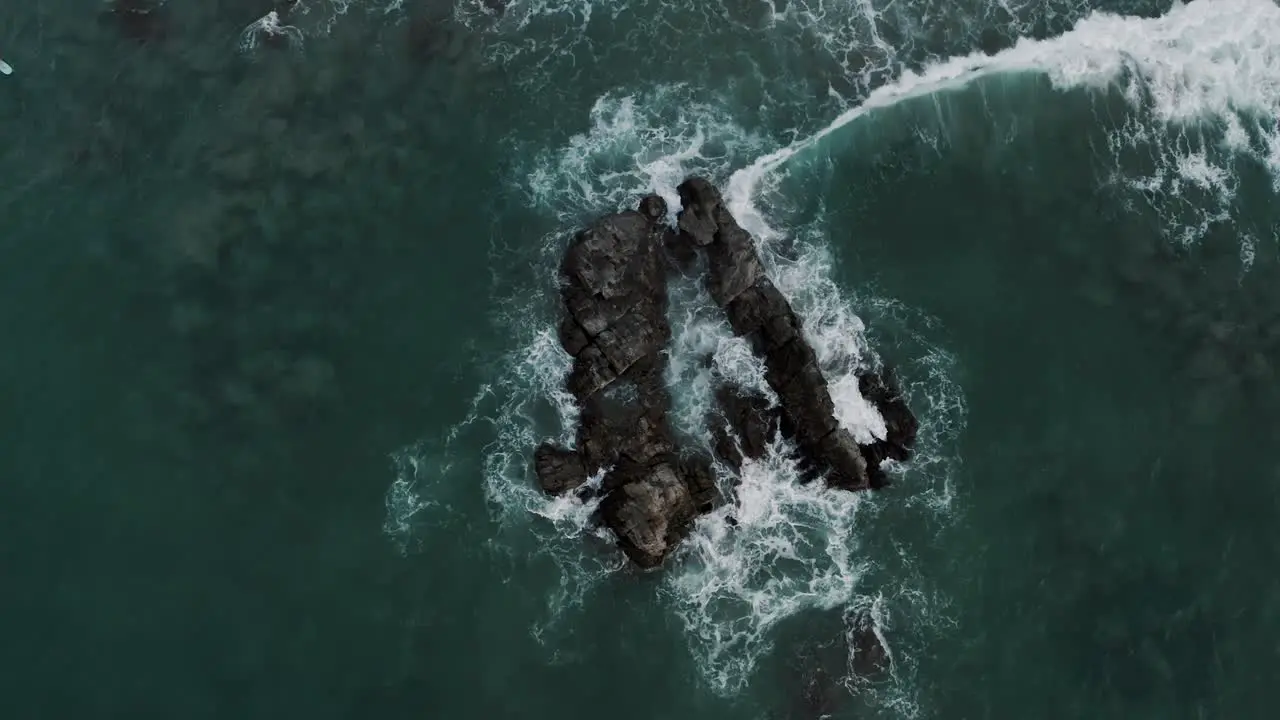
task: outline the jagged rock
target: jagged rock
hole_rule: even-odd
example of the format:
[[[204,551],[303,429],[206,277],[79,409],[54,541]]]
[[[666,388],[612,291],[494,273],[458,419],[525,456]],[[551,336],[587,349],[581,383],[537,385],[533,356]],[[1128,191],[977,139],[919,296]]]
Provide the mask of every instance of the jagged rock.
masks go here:
[[[655,315],[659,308],[650,303],[640,303],[630,312],[620,318],[609,327],[599,333],[593,341],[616,374],[621,375],[627,372],[633,365],[646,357],[651,357],[663,351],[670,339],[670,330],[665,318]]]
[[[705,458],[696,457],[683,459],[678,466],[681,476],[689,490],[696,511],[700,514],[709,512],[719,505],[723,500],[715,482],[715,477],[710,465]]]
[[[709,421],[714,440],[714,448],[718,458],[735,470],[740,469],[744,457],[755,460],[761,458],[779,426],[779,409],[763,396],[755,393],[745,394],[730,386],[723,385],[716,390],[716,399],[721,417],[712,417]]]
[[[655,195],[649,195],[642,199],[639,205],[639,212],[646,217],[653,223],[661,222],[667,215],[668,209],[666,201],[659,196]]]
[[[852,647],[852,668],[855,675],[861,679],[872,680],[882,678],[891,668],[891,659],[876,630],[874,621],[868,613],[862,613],[856,619],[850,631],[850,640]]]
[[[883,375],[868,373],[859,376],[859,388],[862,395],[876,407],[886,424],[886,438],[863,447],[862,452],[868,465],[873,489],[888,485],[887,477],[880,469],[880,463],[886,459],[905,461],[909,459],[918,433],[918,421],[907,406],[891,370],[886,370]]]
[[[761,278],[756,284],[740,293],[725,309],[735,334],[748,339],[757,354],[767,354],[789,343],[799,336],[798,319],[791,310],[789,304],[780,292],[768,278]]]
[[[690,178],[678,187],[683,207],[678,220],[681,231],[692,245],[704,248],[710,260],[707,287],[714,301],[722,307],[764,278],[764,270],[750,235],[739,226],[724,206],[719,191],[703,178]]]
[[[616,380],[617,376],[607,358],[599,347],[593,344],[582,349],[576,357],[566,386],[574,396],[579,398],[594,395]]]
[[[663,244],[671,266],[680,273],[688,273],[696,263],[698,256],[698,248],[690,242],[687,235],[673,231],[669,231],[664,234]]]
[[[718,500],[714,478],[705,463],[680,459],[667,420],[671,400],[663,378],[671,332],[666,317],[667,296],[665,250],[673,233],[664,224],[668,209],[660,197],[650,196],[641,201],[639,209],[608,216],[575,236],[561,264],[561,297],[567,313],[559,328],[560,343],[575,360],[566,384],[581,410],[575,451],[544,445],[535,454],[536,471],[542,488],[553,495],[579,488],[591,474],[610,467],[596,492],[604,495],[597,519],[612,530],[626,554],[641,567],[656,567],[677,544],[697,512],[710,510]]]
[[[703,178],[690,178],[678,187],[683,206],[678,222],[689,243],[704,248],[708,261],[707,287],[714,301],[724,309],[735,334],[749,339],[755,352],[765,360],[766,380],[779,397],[784,419],[782,429],[795,438],[813,469],[826,473],[830,485],[854,490],[873,487],[866,460],[848,432],[839,429],[827,384],[817,364],[815,354],[801,332],[802,324],[786,300],[765,274],[753,240],[728,212],[718,191]]]
[[[558,495],[575,489],[585,483],[588,477],[579,454],[575,451],[558,447],[549,443],[542,443],[535,452],[535,471],[542,489],[549,494]]]
[[[651,371],[632,377],[608,390],[579,400],[580,418],[577,445],[588,473],[594,473],[624,457],[635,463],[648,463],[658,456],[674,452],[675,447],[666,419],[670,406],[670,399],[659,373]]]
[[[671,463],[663,462],[635,472],[636,476],[605,496],[601,504],[602,518],[618,538],[620,546],[630,559],[642,568],[651,568],[659,565],[679,541],[696,514],[696,508],[690,490]]]
[[[848,490],[880,489],[886,484],[882,480],[877,484],[870,475],[868,465],[857,442],[849,432],[842,428],[837,428],[821,439],[815,448],[809,450],[814,462],[818,463],[831,487]]]
[[[561,321],[559,328],[559,339],[562,346],[570,356],[577,357],[582,350],[590,343],[590,339],[582,328],[570,315],[566,315]]]
[[[722,202],[719,191],[704,179],[695,177],[687,180],[677,188],[681,201],[682,209],[678,216],[677,221],[680,234],[684,236],[686,242],[696,247],[705,247],[713,242],[717,230],[716,209]]]
[[[682,538],[694,518],[723,502],[708,459],[681,453],[666,418],[672,404],[664,381],[671,330],[666,318],[668,268],[689,269],[703,252],[707,260],[706,286],[737,335],[746,338],[766,366],[766,381],[779,397],[776,407],[765,397],[726,386],[716,389],[720,417],[710,417],[716,456],[737,470],[745,458],[758,459],[777,431],[797,442],[804,469],[823,475],[830,487],[857,490],[884,487],[887,479],[879,467],[883,458],[906,459],[917,432],[916,422],[890,377],[863,376],[863,392],[884,416],[889,432],[884,440],[863,448],[836,420],[834,404],[814,352],[802,333],[802,323],[778,288],[766,276],[753,239],[729,213],[717,189],[704,179],[691,178],[678,187],[683,207],[677,217],[678,233],[664,223],[669,209],[660,197],[648,196],[637,209],[608,216],[576,235],[562,259],[560,292],[566,314],[559,327],[559,341],[574,360],[566,386],[578,404],[580,421],[574,451],[544,443],[535,453],[535,470],[542,488],[553,495],[576,490],[582,497],[603,495],[597,519],[612,530],[625,553],[642,568],[658,566]],[[584,485],[588,477],[608,468],[600,484]]]
[[[632,307],[635,301],[643,299],[658,300],[657,295],[665,295],[665,286],[652,237],[662,231],[649,218],[637,211],[629,211],[607,217],[578,235],[566,253],[561,268],[562,277],[566,283],[566,291],[579,290],[586,293],[585,301],[591,305],[602,305],[614,314],[589,318],[577,317],[579,308],[570,307],[580,325],[593,336]],[[591,320],[604,320],[601,325]]]
[[[717,215],[718,229],[713,242],[705,248],[709,259],[708,289],[714,301],[723,307],[765,277],[763,266],[751,237],[721,208]]]

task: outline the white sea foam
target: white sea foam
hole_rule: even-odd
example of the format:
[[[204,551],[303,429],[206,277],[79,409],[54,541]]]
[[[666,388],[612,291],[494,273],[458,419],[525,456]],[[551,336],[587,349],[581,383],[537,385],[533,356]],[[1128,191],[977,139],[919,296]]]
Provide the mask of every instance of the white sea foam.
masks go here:
[[[1129,121],[1112,135],[1115,147],[1148,144],[1165,157],[1152,176],[1124,180],[1139,189],[1158,189],[1177,199],[1186,186],[1208,191],[1214,201],[1201,222],[1186,233],[1182,215],[1171,222],[1181,240],[1198,238],[1208,225],[1227,219],[1234,188],[1231,169],[1221,164],[1230,160],[1208,153],[1204,143],[1187,143],[1183,132],[1201,130],[1206,124],[1219,123],[1225,129],[1216,135],[1219,147],[1252,156],[1270,169],[1280,192],[1280,135],[1275,118],[1280,117],[1280,48],[1273,39],[1280,35],[1280,7],[1270,0],[1207,0],[1177,7],[1164,16],[1150,20],[1095,12],[1062,36],[1044,40],[1020,39],[1013,47],[990,56],[979,52],[931,64],[919,72],[904,72],[896,81],[873,90],[861,104],[843,113],[823,130],[764,157],[732,178],[735,212],[761,226],[762,220],[751,204],[760,178],[877,109],[915,97],[963,88],[981,77],[1002,73],[1042,73],[1059,89],[1119,89],[1134,108],[1150,114],[1147,122]],[[1262,140],[1251,143],[1246,127]]]
[[[770,631],[784,620],[804,610],[840,608],[854,599],[868,560],[859,551],[858,528],[860,496],[829,491],[819,483],[802,485],[784,444],[777,439],[760,462],[746,462],[740,474],[741,484],[734,489],[736,504],[723,507],[702,519],[681,549],[679,561],[670,571],[665,588],[690,634],[690,641],[711,684],[722,691],[734,691],[744,684],[771,641]]]
[[[244,28],[240,36],[240,51],[246,53],[251,53],[256,50],[261,43],[276,37],[283,37],[294,49],[301,49],[304,42],[303,32],[297,26],[283,23],[276,10],[272,10]]]
[[[726,177],[734,159],[753,156],[767,147],[765,138],[743,132],[725,108],[697,98],[688,85],[663,85],[643,93],[610,93],[598,99],[590,110],[588,131],[572,137],[565,148],[537,152],[535,162],[521,182],[535,205],[553,212],[562,222],[573,223],[583,220],[583,212],[621,209],[635,202],[639,194],[654,192],[662,195],[674,212],[680,204],[675,188],[690,172]]]

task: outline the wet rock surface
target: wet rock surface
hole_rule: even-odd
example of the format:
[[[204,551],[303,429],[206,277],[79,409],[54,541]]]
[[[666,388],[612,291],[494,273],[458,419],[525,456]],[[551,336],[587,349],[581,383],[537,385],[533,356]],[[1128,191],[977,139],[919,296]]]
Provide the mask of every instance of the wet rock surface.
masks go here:
[[[734,387],[723,385],[716,390],[717,413],[707,420],[714,439],[714,448],[717,458],[733,469],[739,470],[744,459],[756,460],[763,456],[769,443],[777,432],[779,424],[779,410],[769,399],[757,393],[744,393]]]
[[[575,359],[566,384],[581,412],[575,450],[545,444],[536,451],[535,469],[544,491],[557,493],[578,487],[590,476],[605,470],[600,489],[604,494],[599,517],[615,534],[623,551],[640,567],[656,567],[676,545],[699,510],[711,508],[715,488],[707,471],[680,458],[667,420],[671,400],[662,378],[666,362],[664,351],[672,333],[666,317],[667,300],[666,265],[662,250],[666,206],[660,198],[649,197],[635,210],[608,216],[576,236],[565,254],[560,270],[561,298],[567,314],[560,327],[561,344]]]
[[[725,207],[718,189],[702,178],[691,178],[678,187],[683,206],[678,222],[682,239],[677,245],[701,249],[708,258],[707,288],[715,302],[724,309],[734,333],[747,339],[766,365],[766,380],[779,398],[783,433],[797,442],[808,463],[834,487],[852,490],[884,487],[888,481],[879,464],[886,458],[905,460],[916,435],[916,422],[897,391],[875,375],[865,375],[861,384],[876,394],[867,396],[893,426],[886,438],[867,448],[860,447],[847,430],[839,427],[833,402],[813,349],[803,336],[800,320],[784,296],[766,275],[750,234],[743,230]]]
[[[808,470],[834,488],[851,490],[876,489],[889,484],[880,462],[908,459],[918,426],[891,376],[864,375],[860,386],[886,419],[887,437],[863,447],[836,420],[834,405],[814,352],[802,333],[801,321],[766,273],[751,236],[737,224],[711,183],[696,177],[678,187],[682,203],[675,231],[665,224],[669,208],[657,195],[644,198],[636,209],[604,217],[573,238],[560,267],[560,294],[565,313],[558,330],[561,345],[574,359],[566,385],[579,407],[580,420],[574,449],[544,443],[535,452],[534,471],[543,490],[553,495],[574,491],[584,498],[602,495],[598,519],[614,532],[623,551],[640,567],[656,567],[675,548],[696,516],[722,503],[709,459],[681,450],[666,419],[672,403],[664,380],[671,329],[666,317],[668,273],[691,269],[700,254],[707,256],[706,284],[715,303],[724,310],[735,333],[746,338],[765,363],[767,381],[777,400],[724,384],[716,390],[717,411],[707,418],[717,459],[735,471],[763,456],[777,432],[796,442]],[[598,487],[587,481],[603,471]]]

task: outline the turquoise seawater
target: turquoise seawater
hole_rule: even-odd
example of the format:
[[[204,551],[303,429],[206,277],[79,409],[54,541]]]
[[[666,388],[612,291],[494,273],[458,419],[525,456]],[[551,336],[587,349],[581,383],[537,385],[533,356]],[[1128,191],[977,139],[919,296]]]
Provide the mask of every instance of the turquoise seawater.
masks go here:
[[[1280,8],[1271,0],[1031,0],[218,0],[39,0],[0,8],[0,56],[14,71],[0,78],[0,332],[0,697],[10,718],[610,718],[614,720],[816,718],[1270,718],[1280,660],[1280,458],[1280,201]],[[875,432],[853,374],[868,365],[893,364],[922,425],[918,455],[883,493],[860,497],[797,484],[794,468],[773,454],[745,471],[738,508],[705,517],[660,572],[636,573],[586,522],[592,508],[536,492],[530,460],[538,442],[572,434],[574,418],[560,387],[569,361],[556,342],[558,257],[575,228],[697,172],[717,182],[805,323],[850,431]],[[690,444],[701,443],[712,370],[753,385],[762,372],[694,281],[672,284],[674,424]],[[873,615],[893,660],[888,678],[858,679],[848,637],[863,613]]]

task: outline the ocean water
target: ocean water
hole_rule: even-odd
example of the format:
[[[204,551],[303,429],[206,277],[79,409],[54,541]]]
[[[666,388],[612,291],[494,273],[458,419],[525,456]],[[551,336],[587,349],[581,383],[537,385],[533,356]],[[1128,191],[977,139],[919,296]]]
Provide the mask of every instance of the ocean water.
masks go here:
[[[1271,0],[892,0],[251,0],[123,2],[40,0],[0,9],[0,129],[0,331],[0,695],[11,718],[760,718],[1271,718],[1280,666],[1280,458],[1280,125],[1280,7]],[[855,371],[892,364],[922,425],[917,455],[882,494],[850,495],[799,484],[782,443],[743,472],[739,506],[705,516],[660,572],[637,573],[588,521],[592,506],[542,496],[532,481],[531,452],[545,438],[571,438],[576,417],[561,384],[570,361],[556,341],[555,267],[573,229],[655,191],[676,204],[675,185],[694,172],[713,178],[759,246],[771,276],[801,314],[836,398],[840,423],[862,439],[883,432],[883,422],[858,393]],[[692,280],[672,283],[674,425],[690,444],[709,443],[702,425],[715,375],[764,388],[762,368]],[[849,638],[868,614],[893,660],[886,678],[859,678]]]

